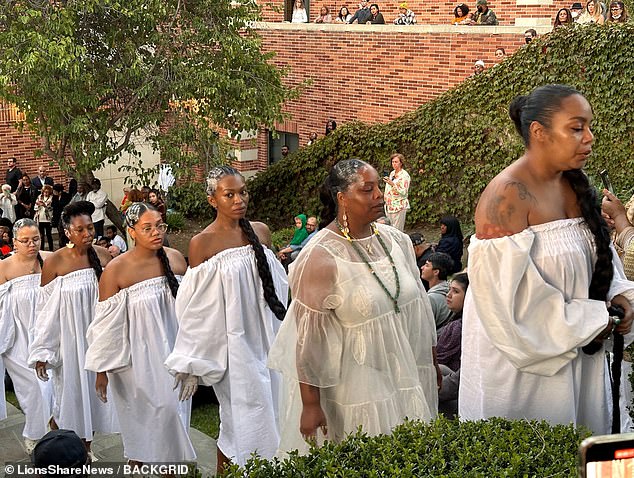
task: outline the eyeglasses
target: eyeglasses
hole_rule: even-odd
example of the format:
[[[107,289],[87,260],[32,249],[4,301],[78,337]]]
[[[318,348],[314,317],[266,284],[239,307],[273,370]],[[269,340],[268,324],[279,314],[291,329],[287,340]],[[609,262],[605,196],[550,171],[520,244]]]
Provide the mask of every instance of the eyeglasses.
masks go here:
[[[34,237],[36,238],[28,239],[19,239],[15,238],[15,242],[16,241],[24,245],[28,245],[30,244],[37,245],[40,243],[41,239],[40,237]]]
[[[140,232],[145,235],[149,235],[155,230],[156,230],[160,233],[166,233],[168,229],[168,225],[164,223],[162,223],[155,226],[146,226],[140,229]]]

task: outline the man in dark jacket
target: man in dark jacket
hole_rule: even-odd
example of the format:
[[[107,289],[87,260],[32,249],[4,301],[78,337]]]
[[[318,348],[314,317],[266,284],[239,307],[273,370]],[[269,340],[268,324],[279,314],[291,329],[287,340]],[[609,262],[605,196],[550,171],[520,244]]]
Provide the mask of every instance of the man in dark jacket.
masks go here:
[[[5,176],[5,183],[11,185],[11,192],[16,192],[19,185],[19,182],[22,177],[22,173],[18,167],[17,169],[17,161],[15,157],[13,157],[8,159],[8,169]]]
[[[356,21],[360,24],[366,24],[367,21],[369,21],[372,15],[369,8],[367,0],[361,0],[360,7],[355,13],[348,23],[351,24]]]

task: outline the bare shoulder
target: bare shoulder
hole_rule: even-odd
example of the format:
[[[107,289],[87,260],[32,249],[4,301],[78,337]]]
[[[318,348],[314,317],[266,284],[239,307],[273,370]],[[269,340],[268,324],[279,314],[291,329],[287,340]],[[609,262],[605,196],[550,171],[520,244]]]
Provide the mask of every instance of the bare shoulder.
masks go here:
[[[270,249],[271,249],[272,245],[272,239],[271,232],[269,228],[265,223],[255,221],[250,223],[253,229],[261,243]]]
[[[167,247],[163,247],[167,255],[171,269],[175,275],[184,275],[187,269],[187,264],[184,257],[181,252],[175,249]]]
[[[50,253],[45,257],[43,255],[44,262],[42,267],[41,280],[41,285],[44,286],[54,280],[58,275],[58,269],[64,264],[68,249],[66,248],[61,248],[54,252]]]
[[[217,235],[211,232],[210,227],[208,227],[201,232],[193,237],[190,241],[188,251],[189,267],[195,267],[212,257],[221,250]]]
[[[476,237],[483,239],[488,239],[513,235],[527,228],[529,224],[528,220],[529,212],[536,202],[535,197],[521,176],[514,173],[513,168],[507,168],[490,182],[482,194],[477,206],[475,215]]]
[[[97,254],[101,263],[102,267],[104,267],[112,260],[112,256],[106,248],[96,245],[93,246],[93,247]]]

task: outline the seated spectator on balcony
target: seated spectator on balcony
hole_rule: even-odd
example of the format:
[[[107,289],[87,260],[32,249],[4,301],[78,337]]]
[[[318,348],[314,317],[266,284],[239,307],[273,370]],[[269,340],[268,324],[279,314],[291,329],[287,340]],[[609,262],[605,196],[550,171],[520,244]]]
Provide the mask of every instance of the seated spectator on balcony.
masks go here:
[[[573,24],[570,10],[567,8],[561,8],[557,13],[555,18],[553,30],[557,29],[557,28],[569,26]]]
[[[365,23],[370,24],[385,24],[385,21],[383,16],[380,12],[379,7],[377,4],[372,4],[370,8],[371,18]]]
[[[604,15],[603,17],[601,6],[597,0],[589,0],[586,5],[586,9],[579,17],[576,22],[580,24],[586,24],[595,23],[600,25],[604,24],[605,20]]]
[[[580,2],[574,2],[570,8],[571,15],[573,22],[574,23],[578,23],[580,18],[583,13],[583,8]]]
[[[527,44],[531,43],[534,39],[536,39],[538,35],[535,29],[529,29],[524,32],[524,37],[526,45]]]
[[[414,12],[408,8],[408,3],[401,3],[399,6],[399,13],[397,17],[394,21],[394,25],[412,25],[416,24],[416,20]]]
[[[629,18],[624,3],[621,1],[612,1],[610,4],[609,11],[607,19],[608,22],[617,23],[625,23],[629,21]]]
[[[328,135],[336,129],[337,125],[336,121],[331,119],[329,119],[326,124],[325,133],[325,135]]]
[[[338,16],[335,19],[335,23],[349,23],[349,20],[352,18],[352,14],[351,14],[346,6],[344,6],[340,8]]]
[[[326,6],[322,6],[320,10],[320,14],[319,16],[315,18],[314,23],[332,23],[332,16],[331,16],[329,8]]]
[[[452,20],[452,24],[457,25],[468,25],[472,23],[472,14],[469,14],[470,10],[468,6],[460,2],[454,9],[454,19]]]
[[[359,8],[347,23],[351,24],[356,22],[359,24],[364,24],[369,21],[372,15],[367,0],[361,0],[361,3],[359,4]]]
[[[304,4],[303,0],[295,0],[292,16],[291,23],[307,23],[308,21],[307,13]]]
[[[506,55],[505,49],[502,47],[498,47],[495,51],[495,56],[498,61],[500,61],[504,59]]]
[[[498,25],[498,21],[495,13],[489,8],[487,0],[477,0],[477,11],[474,15],[471,22],[472,25],[482,25],[493,26]]]

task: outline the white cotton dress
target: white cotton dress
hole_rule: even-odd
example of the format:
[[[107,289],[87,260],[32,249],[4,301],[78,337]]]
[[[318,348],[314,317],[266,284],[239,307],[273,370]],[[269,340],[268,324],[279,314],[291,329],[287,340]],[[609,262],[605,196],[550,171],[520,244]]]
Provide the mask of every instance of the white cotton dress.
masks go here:
[[[41,274],[31,274],[15,278],[1,285],[0,290],[0,358],[13,381],[15,393],[21,408],[25,415],[25,426],[22,435],[32,440],[39,440],[47,431],[47,423],[51,413],[52,389],[50,382],[41,382],[37,377],[33,369],[28,366],[28,351],[35,314],[35,309],[40,287]]]
[[[217,445],[224,455],[241,466],[254,452],[265,458],[273,457],[279,444],[278,403],[280,382],[277,374],[266,367],[268,353],[281,323],[275,316],[265,301],[253,249],[248,245],[224,250],[196,267],[188,269],[180,286],[176,301],[176,311],[179,323],[179,329],[174,350],[164,363],[173,375],[178,372],[189,373],[199,377],[202,384],[213,386],[220,404],[220,432]],[[283,305],[287,303],[288,285],[284,269],[271,251],[264,247],[277,295]]]
[[[328,228],[320,231],[291,265],[290,278],[292,303],[269,356],[269,367],[281,371],[284,377],[284,400],[281,418],[281,441],[279,456],[294,448],[304,453],[308,448],[299,431],[302,405],[299,389],[299,381],[320,388],[321,405],[327,420],[327,440],[338,442],[361,426],[368,435],[388,434],[406,418],[429,421],[437,415],[438,394],[432,348],[436,343],[435,323],[429,300],[421,284],[411,241],[407,236],[393,227],[378,224],[378,230],[397,268],[400,287],[398,303],[401,312],[395,312],[394,304],[348,241]],[[357,241],[370,261],[373,269],[393,296],[396,290],[396,279],[389,260],[376,236]]]
[[[173,390],[173,378],[162,364],[173,348],[178,328],[175,311],[175,302],[165,277],[161,276],[140,282],[120,291],[108,299],[97,304],[95,320],[89,326],[87,335],[88,345],[85,368],[95,372],[108,372],[109,385],[119,420],[126,459],[147,463],[193,461],[196,457],[189,435],[191,400],[180,402],[178,398],[179,390]]]
[[[33,341],[30,346],[29,365],[33,367],[37,361],[48,362],[52,377],[54,401],[52,414],[59,428],[74,430],[81,439],[92,440],[93,432],[110,433],[118,432],[118,423],[110,400],[105,404],[98,399],[95,389],[96,373],[84,370],[86,346],[86,331],[93,319],[98,298],[98,284],[94,269],[86,268],[58,277],[40,289],[33,333]]]
[[[608,315],[605,302],[588,299],[589,284],[596,259],[593,235],[581,217],[559,220],[531,227],[512,236],[486,240],[472,238],[469,250],[469,266],[470,286],[466,295],[463,318],[461,382],[459,392],[459,416],[466,420],[484,419],[495,416],[513,419],[544,419],[553,424],[584,425],[597,434],[609,433],[611,425],[611,405],[606,386],[606,362],[603,350],[589,356],[581,350],[608,325]],[[614,254],[614,277],[607,299],[619,294],[625,295],[631,303],[634,298],[634,283],[625,279],[618,257]]]

